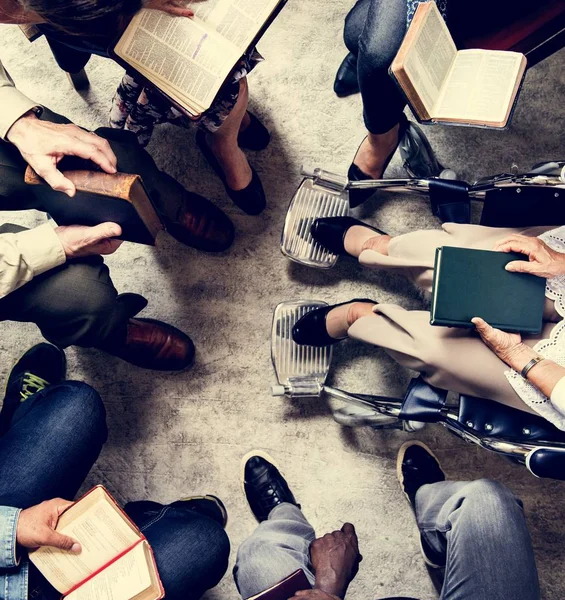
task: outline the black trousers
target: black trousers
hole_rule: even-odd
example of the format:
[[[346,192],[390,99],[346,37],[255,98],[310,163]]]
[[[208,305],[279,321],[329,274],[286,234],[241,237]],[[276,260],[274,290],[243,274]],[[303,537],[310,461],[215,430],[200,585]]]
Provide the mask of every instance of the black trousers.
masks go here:
[[[45,339],[63,348],[72,345],[87,347],[104,347],[122,341],[125,335],[128,320],[140,308],[140,298],[134,298],[130,295],[120,297],[112,282],[109,271],[102,258],[97,256],[84,259],[73,260],[42,275],[0,300],[0,320],[9,320],[21,322],[33,322],[39,327]],[[150,155],[139,146],[133,134],[103,127],[95,132],[108,140],[118,159],[119,171],[142,174],[145,185],[166,221],[174,221],[192,195],[170,176],[160,171]],[[0,140],[0,210],[42,209],[40,203],[24,182],[24,173],[27,165],[15,147]],[[66,118],[46,110],[41,118],[56,123],[70,123]],[[16,232],[23,228],[5,223],[0,228],[0,233]]]

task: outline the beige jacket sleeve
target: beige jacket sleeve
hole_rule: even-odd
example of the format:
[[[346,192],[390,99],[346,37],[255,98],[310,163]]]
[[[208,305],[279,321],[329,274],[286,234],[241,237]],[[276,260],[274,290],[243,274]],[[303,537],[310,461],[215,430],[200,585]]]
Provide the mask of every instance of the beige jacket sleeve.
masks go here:
[[[11,127],[22,115],[38,106],[38,105],[16,89],[14,83],[0,61],[0,139],[6,140],[7,133]]]
[[[27,283],[34,277],[66,262],[66,257],[62,244],[49,222],[36,228],[17,233],[0,234],[0,299]]]

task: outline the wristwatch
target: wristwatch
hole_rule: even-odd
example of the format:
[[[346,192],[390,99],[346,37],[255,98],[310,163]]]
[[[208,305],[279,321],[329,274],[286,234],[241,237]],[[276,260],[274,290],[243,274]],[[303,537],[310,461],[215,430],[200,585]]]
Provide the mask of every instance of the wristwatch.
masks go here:
[[[542,356],[538,355],[537,356],[533,358],[525,365],[521,371],[521,376],[525,379],[527,379],[527,375],[532,368],[540,362],[546,359]]]

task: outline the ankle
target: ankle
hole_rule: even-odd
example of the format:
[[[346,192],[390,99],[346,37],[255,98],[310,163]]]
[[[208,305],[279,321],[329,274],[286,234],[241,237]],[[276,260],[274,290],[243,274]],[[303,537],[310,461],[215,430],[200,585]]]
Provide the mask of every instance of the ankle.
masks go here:
[[[347,313],[347,324],[349,328],[360,318],[374,314],[373,309],[375,305],[370,303],[364,302],[354,302],[350,304]]]

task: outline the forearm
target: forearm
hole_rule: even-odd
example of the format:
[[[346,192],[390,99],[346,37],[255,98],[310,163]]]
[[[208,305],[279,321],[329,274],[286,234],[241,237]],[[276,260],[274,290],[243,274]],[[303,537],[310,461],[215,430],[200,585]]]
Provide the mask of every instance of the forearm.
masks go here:
[[[12,234],[0,234],[0,299],[27,283],[36,276],[64,263],[66,259],[64,248],[58,236],[48,223],[35,229]]]
[[[13,124],[22,116],[32,110],[38,107],[38,105],[22,93],[17,90],[12,80],[0,61],[0,106],[2,110],[0,112],[0,139],[7,141],[9,132]]]
[[[565,377],[565,368],[549,359],[544,359],[528,371],[527,376],[528,381],[544,394],[546,397],[550,398],[555,387],[559,381]],[[520,373],[525,366],[534,358],[539,354],[525,344],[520,344],[517,350],[508,360],[508,364],[515,370]]]

